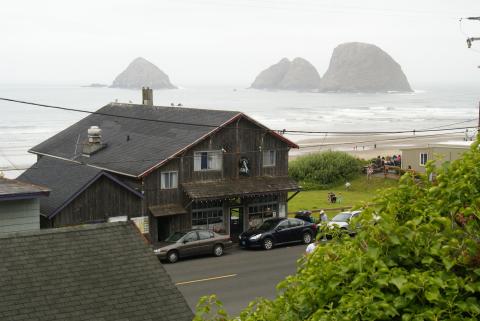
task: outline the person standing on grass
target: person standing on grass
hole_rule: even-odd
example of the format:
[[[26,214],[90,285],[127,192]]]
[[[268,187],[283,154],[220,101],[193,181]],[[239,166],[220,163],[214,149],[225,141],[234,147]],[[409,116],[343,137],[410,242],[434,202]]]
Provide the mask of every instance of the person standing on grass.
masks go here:
[[[320,216],[320,221],[321,223],[325,223],[328,222],[328,217],[323,209],[320,211],[319,218]]]
[[[341,193],[338,193],[337,200],[338,203],[341,204],[343,200],[343,197]]]

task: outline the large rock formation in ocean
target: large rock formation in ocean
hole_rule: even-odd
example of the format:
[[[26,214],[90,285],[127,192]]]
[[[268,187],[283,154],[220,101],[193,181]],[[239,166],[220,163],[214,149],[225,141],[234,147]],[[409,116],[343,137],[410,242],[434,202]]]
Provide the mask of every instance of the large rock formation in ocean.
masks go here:
[[[408,92],[412,91],[408,81],[399,64],[388,54],[377,46],[371,44],[355,42],[341,44],[336,47],[333,52],[328,69],[322,79],[320,90],[326,92],[330,91],[349,92],[384,92],[393,91]]]
[[[112,87],[119,88],[138,89],[144,87],[149,87],[153,89],[175,89],[176,87],[170,83],[169,77],[155,65],[143,58],[139,57],[132,61],[125,70],[116,77],[111,86]]]
[[[305,59],[301,58],[296,58],[292,61],[284,57],[281,61],[276,64],[271,66],[260,73],[252,84],[251,88],[259,89],[282,90],[307,90],[318,89],[320,82],[320,77],[315,67]]]

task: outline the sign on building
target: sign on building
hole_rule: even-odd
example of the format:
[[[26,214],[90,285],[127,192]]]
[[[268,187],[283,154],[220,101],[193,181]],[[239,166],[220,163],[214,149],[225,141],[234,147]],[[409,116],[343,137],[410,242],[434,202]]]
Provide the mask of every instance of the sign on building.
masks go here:
[[[131,219],[138,228],[143,234],[145,234],[149,233],[149,221],[148,216],[143,216],[141,217],[132,217]]]

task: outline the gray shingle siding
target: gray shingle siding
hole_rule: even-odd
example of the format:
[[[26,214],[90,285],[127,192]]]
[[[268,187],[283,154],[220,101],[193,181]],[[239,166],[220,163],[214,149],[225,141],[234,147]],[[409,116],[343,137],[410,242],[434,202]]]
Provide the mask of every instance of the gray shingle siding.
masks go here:
[[[0,235],[15,232],[40,230],[40,200],[37,198],[33,199],[0,201]]]

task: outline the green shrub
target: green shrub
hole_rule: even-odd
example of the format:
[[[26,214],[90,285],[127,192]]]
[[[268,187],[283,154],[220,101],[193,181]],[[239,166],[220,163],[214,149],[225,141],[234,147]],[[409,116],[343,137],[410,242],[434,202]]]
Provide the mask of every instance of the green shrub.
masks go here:
[[[380,218],[374,225],[373,210],[368,208],[362,213],[361,229],[354,239],[346,236],[320,246],[306,258],[299,259],[297,273],[287,278],[279,284],[277,297],[273,300],[260,299],[251,303],[236,320],[251,321],[263,320],[282,321],[314,320],[318,321],[383,320],[403,321],[438,320],[480,320],[480,165],[480,155],[478,140],[463,158],[438,168],[433,168],[433,162],[427,163],[427,173],[416,180],[408,172],[400,180],[398,188],[387,190],[377,201],[376,213]],[[196,320],[202,320],[202,311],[208,310],[207,305],[200,305]],[[435,183],[429,182],[428,177],[433,170],[437,174]],[[209,318],[219,320],[226,315],[218,314]]]
[[[312,188],[327,188],[330,186],[350,180],[358,176],[361,172],[363,163],[360,159],[355,158],[344,152],[329,151],[302,156],[290,162],[289,169],[289,175],[302,183],[304,188],[309,186]]]

